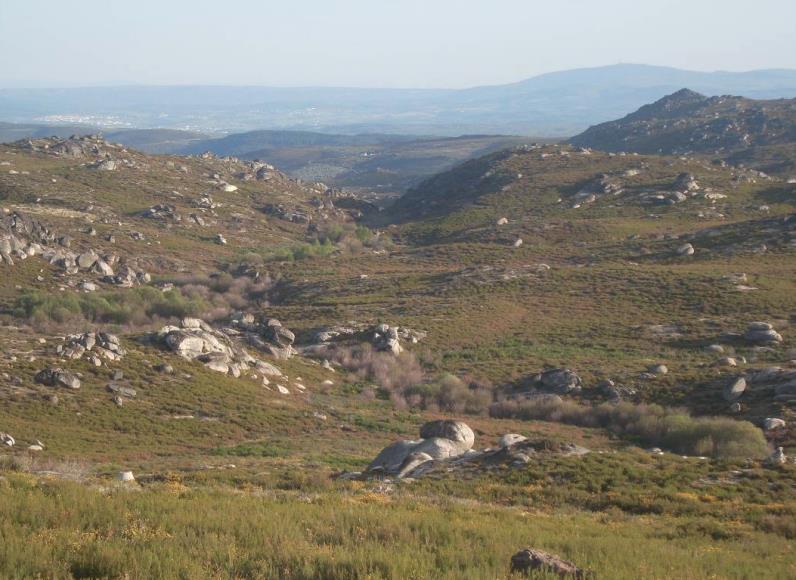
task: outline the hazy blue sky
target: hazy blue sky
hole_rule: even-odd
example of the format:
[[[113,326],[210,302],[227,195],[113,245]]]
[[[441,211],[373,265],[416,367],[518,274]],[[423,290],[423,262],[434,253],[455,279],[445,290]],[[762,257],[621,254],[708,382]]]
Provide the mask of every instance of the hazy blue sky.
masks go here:
[[[98,85],[105,84],[226,84],[368,86],[373,87],[454,87],[511,82],[549,71],[626,62],[667,65],[698,70],[746,70],[756,68],[796,68],[796,0],[483,0],[70,0],[0,0],[0,86]]]

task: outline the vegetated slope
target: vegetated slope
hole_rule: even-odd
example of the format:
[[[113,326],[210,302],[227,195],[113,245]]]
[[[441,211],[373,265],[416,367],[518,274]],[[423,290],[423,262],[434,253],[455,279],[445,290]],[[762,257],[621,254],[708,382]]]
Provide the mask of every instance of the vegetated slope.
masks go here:
[[[621,119],[594,126],[570,140],[573,145],[611,151],[629,151],[650,154],[675,154],[698,152],[726,156],[736,153],[748,161],[764,156],[770,147],[796,149],[796,98],[764,101],[732,96],[707,97],[687,89],[682,89],[634,112]],[[777,168],[779,163],[761,159],[763,166]]]
[[[0,427],[17,442],[2,445],[0,525],[6,530],[0,574],[36,576],[226,576],[496,577],[506,575],[511,555],[530,541],[607,577],[752,575],[764,566],[771,577],[786,577],[793,566],[794,465],[765,465],[766,444],[794,449],[792,398],[778,399],[793,356],[796,303],[793,184],[749,170],[721,166],[706,158],[615,155],[552,145],[513,149],[474,160],[432,180],[382,217],[394,222],[369,230],[366,203],[290,178],[275,168],[234,158],[145,155],[95,138],[36,141],[0,147],[0,323]],[[356,476],[386,444],[416,436],[421,423],[454,416],[471,424],[477,449],[498,449],[502,434],[517,433],[532,439],[524,453],[500,451],[501,463],[445,463],[415,481]],[[279,378],[264,363],[235,375],[214,352],[185,357],[167,345],[195,340],[207,328],[281,370]],[[67,336],[88,330],[115,333],[125,356],[91,358]],[[750,343],[744,333],[752,321],[771,322],[782,342]],[[43,384],[39,372],[54,367],[80,378],[80,388]],[[118,284],[85,265],[99,257],[119,274],[129,265],[137,275]],[[13,236],[39,235],[46,249],[11,241]],[[118,471],[132,469],[139,483],[114,483]],[[276,354],[261,349],[275,335],[284,342]],[[579,379],[553,391],[546,378]],[[785,426],[761,432],[770,417],[783,418]],[[742,374],[749,382],[744,392],[728,391]],[[593,450],[585,455],[561,453],[575,445]],[[688,417],[673,406],[719,418]],[[53,516],[30,524],[30,512]],[[376,351],[386,342],[405,349]],[[478,545],[462,559],[461,545]],[[564,366],[572,372],[539,373]],[[107,493],[117,487],[140,493]]]

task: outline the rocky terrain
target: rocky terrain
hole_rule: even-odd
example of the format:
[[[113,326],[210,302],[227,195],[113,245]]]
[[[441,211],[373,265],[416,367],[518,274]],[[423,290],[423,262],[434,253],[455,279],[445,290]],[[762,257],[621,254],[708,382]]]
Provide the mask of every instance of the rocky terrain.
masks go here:
[[[708,97],[687,89],[682,89],[634,112],[621,119],[594,126],[569,140],[572,145],[616,152],[624,151],[651,154],[676,155],[694,153],[702,153],[754,167],[768,172],[791,176],[796,168],[792,154],[793,145],[796,140],[796,99],[756,100],[734,96],[718,96]]]
[[[221,577],[498,577],[525,572],[578,577],[752,577],[764,565],[770,578],[792,577],[796,479],[795,209],[796,186],[786,178],[698,153],[661,155],[606,151],[571,145],[527,144],[473,159],[418,184],[388,209],[379,210],[361,196],[287,175],[268,160],[145,154],[94,135],[33,139],[0,146],[0,374],[2,466],[4,541],[5,575],[85,577],[198,577],[208,570]],[[639,547],[627,558],[628,541]]]

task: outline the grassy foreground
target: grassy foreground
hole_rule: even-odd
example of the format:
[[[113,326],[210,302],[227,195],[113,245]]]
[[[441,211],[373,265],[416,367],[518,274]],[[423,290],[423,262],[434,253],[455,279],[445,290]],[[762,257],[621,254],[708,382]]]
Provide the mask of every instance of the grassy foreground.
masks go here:
[[[507,578],[509,557],[521,547],[531,545],[557,553],[595,571],[598,578],[793,578],[796,572],[792,541],[752,529],[739,522],[727,526],[732,532],[717,539],[686,518],[635,516],[618,511],[591,513],[575,510],[539,511],[460,500],[430,499],[402,490],[387,495],[355,485],[318,494],[292,491],[193,490],[178,483],[153,484],[142,490],[91,487],[63,481],[38,481],[23,474],[10,474],[0,482],[0,577],[14,578]]]

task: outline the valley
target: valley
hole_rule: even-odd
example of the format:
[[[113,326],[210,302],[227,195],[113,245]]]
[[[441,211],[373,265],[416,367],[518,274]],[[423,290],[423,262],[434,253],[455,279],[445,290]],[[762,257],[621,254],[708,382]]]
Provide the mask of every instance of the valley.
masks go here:
[[[40,136],[0,145],[0,351],[0,430],[3,436],[0,575],[10,577],[492,578],[518,574],[524,545],[556,555],[601,578],[792,578],[796,512],[796,365],[796,230],[794,177],[784,165],[776,171],[732,159],[750,154],[752,146],[634,150],[619,127],[598,129],[627,148],[581,144],[594,128],[564,144],[510,137],[417,138],[260,132],[193,143],[191,151],[148,153],[100,136]],[[789,157],[793,139],[764,143]],[[331,176],[310,170],[323,163],[344,170]],[[146,143],[182,136],[138,135]],[[549,566],[538,577],[558,577]]]

